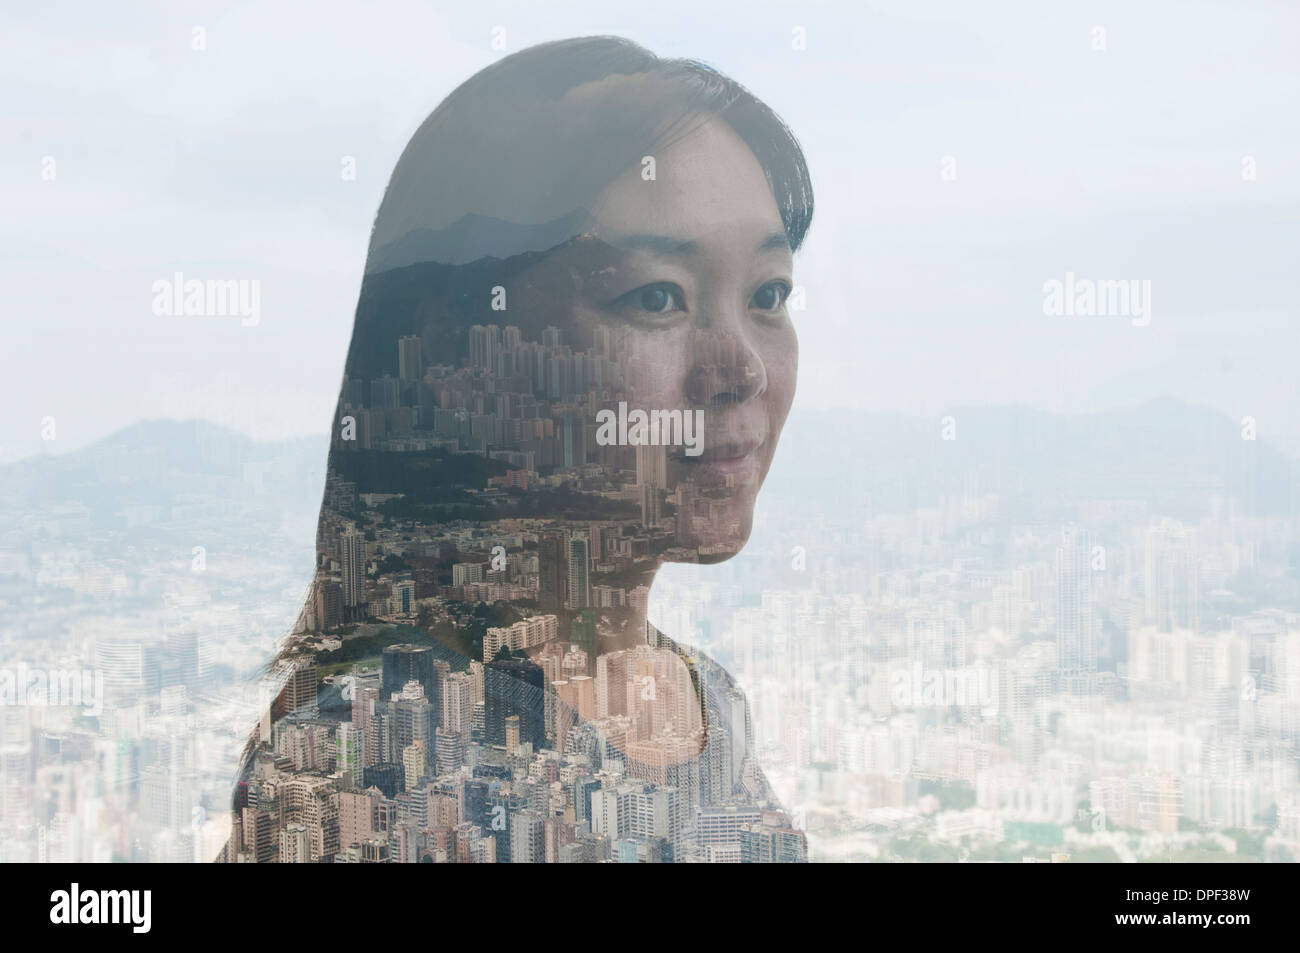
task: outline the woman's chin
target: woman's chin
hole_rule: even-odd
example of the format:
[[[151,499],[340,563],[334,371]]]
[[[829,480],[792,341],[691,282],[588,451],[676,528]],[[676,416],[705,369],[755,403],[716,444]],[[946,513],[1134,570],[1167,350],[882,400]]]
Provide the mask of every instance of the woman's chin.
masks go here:
[[[723,562],[738,554],[746,545],[752,529],[752,512],[746,511],[742,517],[724,529],[720,529],[716,532],[702,532],[697,541],[698,560],[699,564],[714,564]]]
[[[735,546],[723,545],[715,549],[705,549],[702,545],[699,550],[698,557],[698,563],[704,565],[718,564],[727,561],[737,554],[744,544]]]

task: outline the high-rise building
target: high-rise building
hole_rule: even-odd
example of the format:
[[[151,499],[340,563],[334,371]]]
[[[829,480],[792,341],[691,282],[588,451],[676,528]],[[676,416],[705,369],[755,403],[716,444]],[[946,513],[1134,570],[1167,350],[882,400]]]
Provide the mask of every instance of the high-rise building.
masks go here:
[[[590,542],[586,536],[576,534],[567,540],[567,590],[566,607],[572,609],[581,609],[590,606]]]
[[[431,647],[405,643],[386,646],[382,652],[381,700],[388,701],[394,694],[402,692],[409,681],[416,681],[423,691],[424,696],[438,713],[440,722],[441,700],[435,669],[435,657]]]
[[[1199,569],[1194,535],[1173,520],[1167,520],[1160,525],[1147,529],[1145,535],[1145,594],[1147,619],[1163,632],[1179,628],[1195,633],[1199,632],[1199,608],[1200,588]]]
[[[794,829],[787,818],[775,812],[765,812],[762,822],[741,830],[741,863],[802,863],[807,861],[807,850],[806,839],[802,831]]]
[[[340,538],[340,561],[342,568],[342,586],[344,613],[348,621],[356,621],[365,615],[365,572],[366,564],[364,536],[353,527],[344,532]]]
[[[335,756],[336,770],[342,774],[347,784],[353,787],[360,786],[364,775],[364,749],[361,731],[351,722],[343,722],[336,728],[336,752]]]
[[[307,829],[303,824],[287,824],[280,832],[279,863],[311,863],[310,839]]]
[[[519,741],[532,744],[535,750],[545,746],[543,708],[545,676],[541,666],[526,658],[511,657],[491,661],[484,666],[485,691],[485,728],[487,744],[506,745],[506,719],[517,714],[520,724]]]
[[[402,749],[402,760],[405,777],[405,790],[410,791],[416,787],[426,772],[426,747],[422,741],[416,740]]]
[[[453,586],[458,587],[483,581],[484,569],[484,564],[479,562],[453,564]]]
[[[640,484],[641,494],[641,524],[643,528],[654,528],[662,521],[662,497],[659,485],[652,482],[645,482]]]
[[[385,813],[381,810],[383,795],[373,790],[367,790],[363,792],[341,792],[338,796],[338,802],[340,845],[345,848],[355,844],[359,844],[378,834],[386,835]]]
[[[463,672],[449,674],[444,685],[442,725],[448,732],[458,735],[468,735],[471,727],[474,704],[474,687],[472,677]]]
[[[511,850],[510,859],[511,863],[541,863],[545,861],[544,822],[541,816],[531,811],[520,811],[511,816],[510,834]]]
[[[243,848],[257,863],[267,863],[272,861],[277,845],[278,836],[276,816],[270,811],[247,806],[241,812]]]
[[[571,414],[567,414],[561,418],[560,435],[562,458],[560,463],[566,470],[584,466],[588,463],[585,422],[584,418]]]
[[[314,718],[318,715],[317,700],[317,668],[314,661],[306,658],[289,661],[289,669],[281,694],[283,713],[305,718]]]
[[[423,375],[422,345],[420,337],[416,335],[408,335],[400,338],[398,342],[398,358],[399,380],[404,383],[418,383]]]
[[[353,674],[352,691],[352,706],[351,723],[357,731],[360,745],[360,755],[363,766],[374,764],[379,760],[378,747],[371,721],[375,704],[379,697],[379,685],[372,679],[360,680]]]
[[[341,624],[343,616],[342,595],[341,587],[337,579],[322,577],[317,579],[313,594],[313,604],[315,623],[318,631],[328,631],[336,628]]]
[[[589,720],[595,717],[596,712],[594,679],[586,675],[573,675],[568,680],[572,688],[574,701],[572,706],[577,712],[580,718]]]
[[[675,540],[678,545],[687,547],[695,545],[694,521],[695,494],[692,484],[688,481],[683,481],[678,484],[677,489]]]
[[[627,653],[623,651],[599,654],[596,664],[596,713],[598,718],[627,714]]]
[[[440,727],[435,730],[435,748],[436,770],[439,775],[451,774],[459,770],[465,763],[467,747],[467,734],[452,732]]]
[[[1075,693],[1088,691],[1088,678],[1097,670],[1097,619],[1093,610],[1091,579],[1091,549],[1089,533],[1072,525],[1063,529],[1061,541],[1057,548],[1055,564],[1057,599],[1056,623],[1057,627],[1058,662],[1064,688]]]
[[[410,615],[416,611],[415,584],[412,578],[407,577],[395,580],[391,587],[390,606],[391,610],[397,613]]]
[[[494,659],[502,648],[506,648],[513,652],[530,649],[554,640],[558,637],[558,620],[554,613],[527,617],[507,627],[490,627],[486,630],[483,641],[483,661],[488,662]]]
[[[668,488],[667,463],[667,447],[661,444],[645,444],[636,446],[636,481],[638,485],[643,486],[649,483],[661,488]]]
[[[564,534],[559,532],[546,532],[541,534],[538,545],[539,577],[539,604],[542,612],[554,612],[563,607],[568,598],[568,555],[566,551]]]
[[[401,755],[408,790],[415,786],[426,771],[432,768],[433,740],[432,734],[435,728],[432,709],[419,683],[412,680],[388,703],[392,717],[393,749]],[[413,746],[419,746],[421,760],[415,771],[408,750]]]
[[[473,368],[490,371],[495,367],[496,354],[500,346],[500,328],[495,325],[475,325],[470,328],[469,334],[470,362]]]
[[[386,372],[381,377],[371,380],[371,394],[370,409],[394,410],[401,406],[401,381]]]

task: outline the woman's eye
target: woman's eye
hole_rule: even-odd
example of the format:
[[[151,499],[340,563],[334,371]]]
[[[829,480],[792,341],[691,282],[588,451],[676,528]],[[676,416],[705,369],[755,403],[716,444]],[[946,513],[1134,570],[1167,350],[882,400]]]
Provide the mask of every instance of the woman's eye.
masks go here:
[[[782,281],[773,281],[762,286],[755,294],[752,300],[752,306],[759,310],[766,311],[775,311],[783,306],[789,294],[789,285]]]
[[[652,314],[663,315],[684,309],[683,296],[680,288],[675,285],[667,283],[656,283],[633,290],[618,300],[621,305]]]

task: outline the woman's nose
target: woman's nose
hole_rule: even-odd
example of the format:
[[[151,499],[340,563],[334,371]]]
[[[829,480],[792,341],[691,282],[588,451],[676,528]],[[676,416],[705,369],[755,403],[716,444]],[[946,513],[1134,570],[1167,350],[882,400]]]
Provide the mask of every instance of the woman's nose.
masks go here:
[[[692,336],[692,364],[687,386],[687,396],[695,406],[718,407],[746,402],[762,394],[767,388],[767,376],[763,360],[746,336],[743,323],[727,322],[700,329]]]

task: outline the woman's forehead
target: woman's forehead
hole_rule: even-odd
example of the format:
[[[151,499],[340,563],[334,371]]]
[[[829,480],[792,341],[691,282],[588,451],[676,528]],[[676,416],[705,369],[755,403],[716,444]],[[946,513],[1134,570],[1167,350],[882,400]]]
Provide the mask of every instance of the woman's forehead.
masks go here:
[[[688,133],[655,153],[645,156],[637,166],[624,171],[600,193],[591,212],[597,236],[616,237],[631,234],[651,234],[688,241],[729,229],[769,230],[782,227],[781,215],[762,167],[744,141],[722,120],[710,117],[695,125]]]

